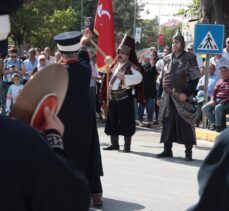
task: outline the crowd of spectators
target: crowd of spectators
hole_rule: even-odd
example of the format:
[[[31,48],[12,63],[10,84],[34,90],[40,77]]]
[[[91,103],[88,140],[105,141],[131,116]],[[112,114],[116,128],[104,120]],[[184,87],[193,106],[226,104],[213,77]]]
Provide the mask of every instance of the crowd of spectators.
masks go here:
[[[57,51],[55,54],[55,57],[51,56],[51,51],[50,47],[46,47],[43,52],[38,48],[32,48],[27,51],[24,51],[20,56],[18,48],[12,46],[8,51],[8,55],[2,55],[0,61],[0,96],[1,114],[8,114],[12,105],[15,101],[17,96],[18,96],[22,89],[24,84],[28,81],[35,72],[40,71],[48,65],[55,63],[63,63],[62,56],[61,58],[61,53]]]
[[[193,102],[196,108],[196,126],[198,127],[203,123],[202,119],[204,114],[206,116],[208,129],[220,132],[225,128],[224,117],[229,110],[229,38],[227,38],[225,43],[226,47],[224,48],[223,53],[214,55],[210,60],[209,70],[205,69],[204,59],[198,54],[194,54],[194,47],[191,42],[187,47],[187,51],[196,55],[197,62],[201,72],[202,76],[199,80],[194,97]],[[25,50],[21,56],[19,56],[17,47],[11,47],[6,57],[1,56],[0,65],[0,71],[1,75],[0,80],[0,104],[2,107],[2,113],[9,113],[11,105],[15,100],[22,88],[14,88],[13,90],[18,90],[18,92],[13,94],[14,100],[9,101],[10,92],[12,90],[8,88],[12,85],[16,87],[20,85],[24,85],[36,71],[40,71],[45,67],[53,63],[64,63],[61,53],[57,51],[52,55],[50,47],[46,47],[42,52],[39,48],[31,48],[26,52]],[[144,103],[136,103],[136,124],[142,127],[146,127],[151,128],[153,125],[158,124],[158,118],[159,108],[156,103],[158,88],[158,78],[163,67],[163,58],[171,52],[169,47],[167,46],[163,49],[163,53],[159,56],[156,47],[152,47],[147,51],[143,52],[139,57],[139,61],[142,67],[144,95],[145,97]],[[95,54],[93,50],[89,49],[89,53],[91,61],[92,72],[91,87],[91,93],[93,105],[101,121],[102,120],[106,119],[106,106],[101,101],[99,94],[101,87],[102,74],[97,71],[95,67]],[[205,102],[205,74],[206,70],[208,74],[208,79],[207,96],[208,102]],[[146,111],[146,121],[142,121],[144,120],[145,109]],[[15,79],[14,76],[20,77]],[[19,82],[15,83],[18,79]]]

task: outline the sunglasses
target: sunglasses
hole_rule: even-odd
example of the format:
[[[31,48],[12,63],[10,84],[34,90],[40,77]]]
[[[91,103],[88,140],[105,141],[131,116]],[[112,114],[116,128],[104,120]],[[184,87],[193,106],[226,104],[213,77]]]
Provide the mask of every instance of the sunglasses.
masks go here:
[[[40,61],[45,61],[45,59],[40,59]]]
[[[12,58],[17,58],[17,56],[9,56]]]

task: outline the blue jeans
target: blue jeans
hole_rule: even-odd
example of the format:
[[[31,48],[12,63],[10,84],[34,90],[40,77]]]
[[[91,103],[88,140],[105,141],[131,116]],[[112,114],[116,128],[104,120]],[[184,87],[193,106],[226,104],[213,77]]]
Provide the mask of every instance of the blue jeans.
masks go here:
[[[216,126],[222,126],[222,118],[225,110],[229,109],[229,103],[224,104],[224,105],[219,103],[215,106],[213,106],[212,107],[211,102],[209,102],[203,106],[202,109],[204,116],[205,114],[207,118],[210,122],[210,123],[215,125]],[[215,114],[213,112],[214,110]]]
[[[138,112],[139,117],[139,121],[143,121],[144,110],[146,106],[147,118],[148,122],[152,122],[153,121],[154,105],[154,99],[152,98],[147,98],[146,101],[146,105],[141,105],[143,104],[139,103]]]

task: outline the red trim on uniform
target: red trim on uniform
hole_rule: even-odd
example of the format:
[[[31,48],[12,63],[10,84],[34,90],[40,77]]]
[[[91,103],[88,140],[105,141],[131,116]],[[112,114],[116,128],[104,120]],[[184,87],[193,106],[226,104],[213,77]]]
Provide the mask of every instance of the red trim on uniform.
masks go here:
[[[77,62],[77,60],[76,59],[72,59],[65,62],[66,66],[68,64],[73,64]]]

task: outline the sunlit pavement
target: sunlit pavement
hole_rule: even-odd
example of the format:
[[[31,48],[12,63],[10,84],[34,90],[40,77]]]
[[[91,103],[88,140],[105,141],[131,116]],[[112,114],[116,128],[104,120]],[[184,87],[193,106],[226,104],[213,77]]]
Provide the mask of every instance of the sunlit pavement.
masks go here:
[[[99,123],[98,127],[100,138],[101,148],[104,171],[104,176],[102,180],[104,192],[104,205],[102,209],[90,209],[93,210],[116,211],[132,211],[136,210],[159,211],[183,211],[198,200],[198,189],[197,176],[198,170],[203,160],[206,156],[214,143],[205,141],[198,141],[198,146],[193,148],[193,156],[194,160],[191,162],[184,161],[184,146],[182,145],[174,144],[173,149],[174,158],[160,159],[156,158],[156,154],[160,153],[163,149],[163,145],[159,143],[160,137],[160,127],[158,126],[151,129],[138,127],[137,131],[133,138],[132,145],[132,153],[124,153],[120,151],[106,151],[102,150],[102,147],[106,146],[110,143],[109,138],[104,132],[104,124]],[[123,137],[120,137],[121,150],[123,147]]]

